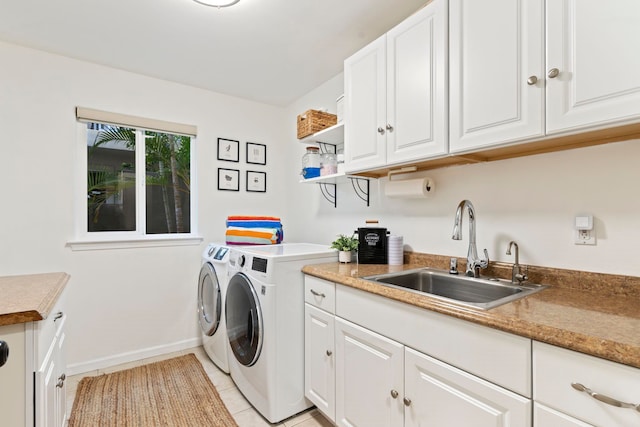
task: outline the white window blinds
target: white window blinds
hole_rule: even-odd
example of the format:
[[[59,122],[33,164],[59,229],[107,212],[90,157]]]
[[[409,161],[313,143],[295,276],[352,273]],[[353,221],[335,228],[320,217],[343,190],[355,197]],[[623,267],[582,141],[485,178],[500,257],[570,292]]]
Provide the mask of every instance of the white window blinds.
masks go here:
[[[76,116],[79,121],[86,122],[108,123],[113,125],[126,126],[134,128],[140,128],[153,131],[157,131],[183,135],[192,136],[197,136],[197,127],[194,125],[190,125],[153,119],[92,109],[83,107],[76,107]]]

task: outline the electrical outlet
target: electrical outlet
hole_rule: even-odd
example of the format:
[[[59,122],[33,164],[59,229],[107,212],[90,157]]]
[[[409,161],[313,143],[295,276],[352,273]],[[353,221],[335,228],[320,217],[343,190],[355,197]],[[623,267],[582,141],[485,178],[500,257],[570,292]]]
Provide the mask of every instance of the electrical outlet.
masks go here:
[[[577,245],[596,245],[596,240],[595,229],[591,230],[575,230],[575,238],[574,243]]]

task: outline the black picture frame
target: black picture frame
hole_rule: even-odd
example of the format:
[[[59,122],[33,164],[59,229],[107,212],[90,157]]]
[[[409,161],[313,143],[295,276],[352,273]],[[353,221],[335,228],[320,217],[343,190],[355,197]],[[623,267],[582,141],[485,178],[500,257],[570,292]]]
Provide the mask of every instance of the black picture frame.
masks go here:
[[[246,170],[246,192],[255,192],[266,193],[266,172]]]
[[[266,158],[267,148],[265,144],[261,144],[257,143],[247,142],[246,145],[246,164],[266,165]]]
[[[218,184],[217,188],[221,191],[240,191],[240,170],[234,169],[218,168]]]
[[[218,138],[217,147],[217,159],[219,160],[233,162],[239,162],[239,141],[223,138]]]

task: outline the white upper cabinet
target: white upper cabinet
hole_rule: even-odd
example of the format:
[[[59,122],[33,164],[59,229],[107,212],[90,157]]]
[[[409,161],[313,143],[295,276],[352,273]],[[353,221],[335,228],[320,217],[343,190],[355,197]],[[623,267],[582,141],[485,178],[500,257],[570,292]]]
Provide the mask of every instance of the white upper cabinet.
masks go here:
[[[345,82],[345,168],[347,172],[371,168],[382,165],[386,162],[386,140],[384,126],[386,119],[386,83],[385,79],[386,51],[386,36],[382,36],[346,60],[344,72]],[[378,132],[379,121],[382,127],[382,132]]]
[[[593,0],[547,0],[546,11],[547,27],[546,72],[550,73],[554,68],[558,70],[558,76],[547,79],[547,121],[546,126],[548,134],[586,127],[602,127],[618,123],[623,124],[640,119],[640,4],[637,0],[615,0],[604,2]]]
[[[359,171],[441,155],[447,152],[448,83],[447,78],[447,29],[448,25],[447,2],[443,0],[436,0],[349,58],[345,62],[345,160],[347,172]]]
[[[527,138],[544,136],[544,79],[542,75],[544,68],[544,31],[543,0],[450,0],[450,137],[450,152],[464,151]]]
[[[640,118],[640,56],[634,53],[640,51],[640,6],[637,0],[615,0],[604,3],[594,0],[546,0],[503,0],[490,0],[479,2],[471,0],[450,0],[450,149],[452,153],[476,151],[480,149],[539,139],[543,137],[575,133],[637,122]]]

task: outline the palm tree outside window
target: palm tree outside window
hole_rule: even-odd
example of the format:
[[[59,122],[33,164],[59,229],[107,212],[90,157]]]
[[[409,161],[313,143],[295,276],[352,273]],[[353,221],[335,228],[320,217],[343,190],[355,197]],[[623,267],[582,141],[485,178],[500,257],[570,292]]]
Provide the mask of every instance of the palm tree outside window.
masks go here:
[[[191,196],[190,192],[191,174],[191,137],[182,135],[90,122],[87,127],[87,232],[140,231],[144,234],[160,234],[191,233]],[[144,171],[136,170],[136,165],[142,164],[136,156],[144,156]],[[136,182],[144,183],[144,193],[136,192]]]

